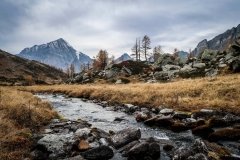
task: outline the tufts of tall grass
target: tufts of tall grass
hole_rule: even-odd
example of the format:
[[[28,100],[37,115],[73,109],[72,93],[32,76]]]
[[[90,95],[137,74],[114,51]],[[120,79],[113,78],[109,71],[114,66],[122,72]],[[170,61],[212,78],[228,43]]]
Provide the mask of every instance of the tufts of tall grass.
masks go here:
[[[29,150],[32,143],[31,137],[33,132],[37,131],[40,127],[48,123],[53,118],[58,116],[56,112],[52,110],[50,104],[42,101],[36,97],[35,97],[30,93],[22,91],[19,91],[13,88],[7,87],[1,87],[0,90],[0,160],[12,160],[23,159],[29,156]]]

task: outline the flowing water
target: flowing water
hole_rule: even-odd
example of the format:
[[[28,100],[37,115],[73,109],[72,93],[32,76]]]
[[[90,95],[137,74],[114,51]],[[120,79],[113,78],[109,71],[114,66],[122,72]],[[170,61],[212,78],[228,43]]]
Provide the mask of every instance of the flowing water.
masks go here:
[[[119,111],[114,111],[109,107],[104,108],[101,106],[91,102],[81,100],[80,98],[70,98],[63,95],[40,94],[36,95],[42,99],[50,102],[53,106],[63,117],[71,120],[75,120],[80,119],[85,120],[91,124],[92,124],[92,127],[96,127],[108,132],[110,130],[114,131],[118,131],[128,127],[140,128],[142,134],[142,138],[154,137],[158,139],[168,140],[185,139],[187,140],[193,137],[190,131],[179,133],[174,133],[168,130],[161,129],[157,128],[148,127],[142,123],[137,123],[134,117],[123,112]],[[121,122],[115,121],[115,118],[119,118],[123,119]]]

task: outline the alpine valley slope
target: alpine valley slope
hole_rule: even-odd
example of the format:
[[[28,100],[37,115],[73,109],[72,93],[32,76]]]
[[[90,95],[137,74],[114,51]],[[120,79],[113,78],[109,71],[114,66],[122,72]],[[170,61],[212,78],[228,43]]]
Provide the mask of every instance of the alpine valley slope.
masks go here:
[[[45,44],[39,45],[35,45],[32,47],[23,49],[18,55],[18,56],[32,60],[35,60],[55,67],[58,68],[65,70],[72,64],[74,65],[76,73],[80,71],[81,65],[85,64],[92,63],[92,59],[88,56],[87,55],[80,52],[79,53],[70,45],[64,40],[64,39],[60,38],[56,40]]]
[[[30,60],[13,55],[4,51],[0,50],[0,85],[19,85],[40,84],[50,84],[57,83],[61,82],[67,78],[67,75],[60,70],[45,64],[36,61]]]

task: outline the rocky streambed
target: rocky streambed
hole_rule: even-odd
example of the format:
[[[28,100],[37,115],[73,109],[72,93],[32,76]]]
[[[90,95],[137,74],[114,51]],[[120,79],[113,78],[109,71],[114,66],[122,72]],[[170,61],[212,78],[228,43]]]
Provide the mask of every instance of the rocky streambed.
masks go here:
[[[171,109],[163,108],[154,109],[146,108],[142,108],[130,104],[109,106],[107,102],[97,102],[99,101],[67,97],[63,95],[39,94],[37,96],[52,103],[53,106],[65,119],[55,119],[41,131],[41,133],[35,136],[36,144],[33,148],[31,154],[34,159],[67,159],[71,160],[86,159],[107,159],[152,160],[156,159],[167,160],[171,159],[180,160],[225,159],[240,159],[240,117],[232,114],[218,111],[204,109],[197,112],[191,113],[175,111]]]

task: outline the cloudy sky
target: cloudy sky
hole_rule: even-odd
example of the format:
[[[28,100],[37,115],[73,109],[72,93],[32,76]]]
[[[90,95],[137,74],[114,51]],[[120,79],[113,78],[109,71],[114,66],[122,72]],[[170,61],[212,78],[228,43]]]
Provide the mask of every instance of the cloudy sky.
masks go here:
[[[152,46],[159,45],[163,46],[164,52],[171,52],[175,47],[179,49],[188,51],[190,48],[194,49],[198,42],[205,38],[210,39],[228,29],[238,25],[240,21],[239,17],[240,13],[240,0],[0,0],[0,48],[14,54],[19,53],[23,48],[45,43],[55,40],[61,37],[71,44],[76,50],[81,51],[91,56],[96,55],[99,49],[105,49],[111,54],[117,56],[125,52],[130,53],[135,41],[136,37],[142,37],[146,34],[150,36],[152,42]]]

